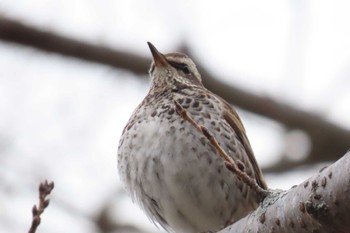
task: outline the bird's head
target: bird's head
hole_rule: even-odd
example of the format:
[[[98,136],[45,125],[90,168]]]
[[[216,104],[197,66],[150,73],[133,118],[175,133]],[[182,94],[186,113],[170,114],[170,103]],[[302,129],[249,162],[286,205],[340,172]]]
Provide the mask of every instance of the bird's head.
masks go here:
[[[153,88],[168,89],[174,89],[190,87],[196,86],[203,87],[200,75],[193,61],[186,55],[182,53],[173,53],[163,54],[158,51],[152,43],[148,42],[149,47],[151,51],[153,57],[153,61],[150,68],[149,73],[152,79],[152,84]]]

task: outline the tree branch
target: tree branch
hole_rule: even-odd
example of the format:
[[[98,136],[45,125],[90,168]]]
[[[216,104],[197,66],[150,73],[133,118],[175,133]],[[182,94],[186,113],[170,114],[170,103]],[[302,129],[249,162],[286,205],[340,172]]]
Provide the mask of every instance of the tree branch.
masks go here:
[[[17,21],[0,17],[0,39],[7,41],[29,46],[31,46],[44,51],[56,53],[84,60],[109,65],[113,67],[125,69],[133,72],[137,74],[146,74],[150,61],[150,60],[133,54],[115,50],[102,46],[90,44],[85,42],[66,37],[60,35],[23,24]]]
[[[41,221],[41,215],[48,206],[50,200],[47,198],[50,194],[54,187],[54,183],[52,182],[48,183],[47,179],[45,182],[40,183],[39,188],[39,207],[38,207],[35,205],[33,206],[32,211],[32,221],[31,226],[28,232],[31,233],[35,233]]]
[[[308,233],[312,232],[323,233],[343,233],[350,232],[350,225],[348,221],[350,218],[350,199],[349,201],[350,179],[349,173],[350,167],[350,151],[339,160],[330,166],[320,170],[319,172],[299,185],[294,187],[287,191],[275,191],[272,195],[267,197],[254,212],[230,226],[219,232],[222,233],[233,233],[254,232],[267,233],[272,232],[287,233]]]
[[[209,71],[199,64],[198,67],[202,75],[204,84],[215,93],[219,93],[223,98],[241,108],[277,121],[291,129],[300,129],[309,135],[312,143],[312,149],[308,157],[302,161],[294,163],[281,161],[281,163],[267,170],[271,172],[277,172],[295,166],[302,164],[311,164],[322,161],[333,161],[337,159],[349,149],[350,131],[326,120],[318,115],[305,111],[296,108],[284,103],[275,101],[269,98],[253,94],[219,80],[212,75]],[[125,52],[87,43],[55,34],[50,32],[25,25],[17,21],[0,17],[0,39],[25,45],[34,47],[49,52],[57,53],[92,62],[96,62],[127,70],[139,74],[146,74],[151,59]]]

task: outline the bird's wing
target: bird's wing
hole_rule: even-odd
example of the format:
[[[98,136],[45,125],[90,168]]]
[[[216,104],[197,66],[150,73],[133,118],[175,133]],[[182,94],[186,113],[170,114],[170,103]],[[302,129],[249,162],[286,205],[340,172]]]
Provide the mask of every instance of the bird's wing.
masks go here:
[[[256,160],[250,144],[248,139],[246,135],[245,129],[237,113],[232,107],[232,106],[223,99],[221,97],[217,96],[219,98],[223,101],[224,105],[224,109],[223,116],[226,121],[235,132],[237,134],[238,138],[245,149],[246,152],[254,170],[256,180],[260,187],[264,189],[267,189],[267,185],[264,179]]]

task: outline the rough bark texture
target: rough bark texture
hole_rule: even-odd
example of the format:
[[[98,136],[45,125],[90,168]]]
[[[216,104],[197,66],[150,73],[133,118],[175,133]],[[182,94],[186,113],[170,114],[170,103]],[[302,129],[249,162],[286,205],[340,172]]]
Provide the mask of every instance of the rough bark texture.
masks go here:
[[[350,151],[339,160],[330,166],[322,169],[318,173],[299,185],[294,187],[287,191],[275,191],[268,197],[264,201],[257,210],[234,224],[219,232],[221,233],[246,233],[250,232],[269,233],[275,232],[282,233],[346,233],[350,232],[350,223],[349,225],[350,214]]]

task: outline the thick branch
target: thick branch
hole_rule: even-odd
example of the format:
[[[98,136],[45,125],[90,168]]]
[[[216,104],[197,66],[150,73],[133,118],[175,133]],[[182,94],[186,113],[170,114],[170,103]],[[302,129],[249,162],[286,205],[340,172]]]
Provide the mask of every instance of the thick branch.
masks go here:
[[[70,38],[64,37],[48,31],[38,29],[13,20],[0,17],[0,39],[25,45],[34,47],[48,52],[52,52],[85,60],[104,64],[123,69],[129,70],[137,74],[144,74],[147,72],[150,60],[133,54],[120,51],[116,51],[106,47],[91,44]]]
[[[225,83],[216,78],[203,67],[199,65],[199,69],[203,77],[203,81],[208,88],[239,107],[255,113],[277,121],[289,128],[294,128],[303,130],[309,135],[313,145],[310,155],[301,163],[306,164],[311,164],[321,161],[329,161],[338,159],[343,153],[349,149],[350,131],[342,128],[330,122],[315,114],[301,110],[281,102],[278,102],[271,99],[250,93],[232,85]],[[87,43],[58,35],[47,31],[37,29],[23,24],[16,21],[0,17],[0,39],[30,46],[50,52],[53,52],[89,61],[96,62],[127,70],[139,74],[146,74],[150,60],[144,57],[129,53]],[[268,171],[279,171],[280,165]],[[299,163],[287,163],[287,166],[299,165]]]
[[[233,233],[254,232],[267,233],[272,232],[287,233],[307,233],[311,232],[326,233],[341,233],[350,232],[350,225],[348,221],[350,218],[350,178],[349,174],[350,166],[350,152],[349,152],[332,165],[323,169],[301,184],[292,188],[287,191],[277,191],[272,195],[266,198],[257,210],[234,224],[219,232],[222,233]]]

